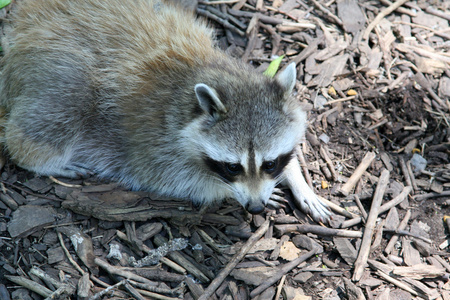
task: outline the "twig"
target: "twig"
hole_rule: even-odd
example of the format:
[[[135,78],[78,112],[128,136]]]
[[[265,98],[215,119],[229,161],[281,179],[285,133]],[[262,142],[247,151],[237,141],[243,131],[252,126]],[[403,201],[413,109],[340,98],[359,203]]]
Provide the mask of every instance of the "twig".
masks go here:
[[[54,291],[46,298],[44,300],[63,299],[62,295],[66,296],[63,298],[68,298],[66,297],[71,296],[74,294],[75,289],[71,287],[68,285],[62,285]]]
[[[184,281],[190,291],[191,294],[194,299],[198,299],[204,292],[204,290],[200,284],[196,283],[192,277],[190,277],[186,276],[185,281]]]
[[[213,1],[204,1],[198,2],[205,5],[209,5],[226,4],[231,4],[239,2],[241,0],[217,0]]]
[[[335,212],[346,217],[351,219],[358,218],[358,215],[356,215],[348,211],[344,208],[318,195],[316,196],[320,198],[320,199],[323,202],[328,205],[329,208]]]
[[[49,297],[52,293],[52,291],[44,286],[34,281],[20,276],[16,276],[4,275],[4,277],[11,281],[24,287],[44,297]]]
[[[411,186],[406,186],[399,195],[390,201],[384,204],[380,207],[379,214],[381,214],[389,210],[393,207],[404,201],[409,193],[413,190]],[[341,226],[341,228],[347,228],[353,226],[362,222],[362,217],[358,217],[344,222]]]
[[[269,32],[271,36],[272,50],[271,57],[277,54],[278,53],[280,46],[280,45],[282,38],[271,26],[260,22],[259,25],[262,28]]]
[[[124,285],[124,288],[137,300],[145,300],[145,299],[134,287],[130,285],[128,281],[126,281]]]
[[[282,24],[285,20],[267,16],[260,13],[256,13],[232,9],[228,9],[228,12],[232,15],[238,17],[246,17],[250,18],[254,16],[256,14],[260,21],[265,23],[275,25]]]
[[[449,273],[450,271],[450,264],[448,262],[438,255],[432,255],[432,257],[436,259]]]
[[[151,292],[144,290],[138,290],[140,294],[144,295],[151,298],[151,299],[164,300],[180,300],[180,298],[178,297],[170,297],[166,296]],[[144,299],[146,299],[145,297]]]
[[[59,180],[52,176],[49,176],[49,179],[53,182],[60,185],[65,187],[76,188],[81,188],[84,186],[77,184],[71,184],[63,182]]]
[[[124,285],[127,281],[127,279],[125,279],[113,285],[106,288],[100,292],[96,294],[90,298],[88,299],[90,300],[94,300],[101,299],[103,296],[112,291],[119,288],[120,286]]]
[[[365,220],[367,220],[367,213],[362,204],[359,197],[355,194],[354,197],[354,199],[362,215],[362,218]]]
[[[389,178],[390,172],[385,169],[381,173],[377,187],[375,191],[370,211],[366,222],[365,227],[364,233],[359,252],[357,259],[354,265],[355,270],[352,279],[354,281],[358,281],[361,279],[370,251],[370,247],[374,228],[384,194],[386,189],[389,182]]]
[[[337,181],[338,179],[338,175],[335,168],[333,163],[329,156],[327,147],[323,145],[321,145],[320,149],[320,153],[322,157],[326,162],[327,166],[331,173],[334,181]]]
[[[442,18],[446,19],[450,21],[450,15],[447,13],[441,12],[443,11],[438,10],[431,6],[427,6],[426,11],[426,12]]]
[[[431,198],[439,197],[450,196],[450,191],[444,191],[440,193],[429,193],[412,196],[415,201],[420,201],[425,200]]]
[[[265,233],[269,229],[270,219],[267,219],[255,232],[247,241],[242,247],[238,253],[236,253],[227,265],[217,276],[211,283],[205,291],[204,294],[197,300],[206,300],[210,298],[221,284],[223,281],[235,267],[244,257],[247,253],[253,246]]]
[[[400,21],[395,21],[392,23],[396,24],[400,24],[418,28],[424,29],[433,33],[433,35],[439,36],[444,38],[446,39],[450,39],[450,35],[445,33],[441,31],[436,30],[430,27],[418,24],[406,22]]]
[[[406,164],[402,156],[401,158],[400,156],[399,160],[400,166],[406,182],[407,186],[411,186],[412,188],[412,184]]]
[[[409,1],[410,0],[398,0],[378,14],[376,18],[368,25],[363,35],[363,39],[366,40],[368,39],[370,33],[380,21],[388,15],[390,14],[405,3]]]
[[[375,158],[376,156],[377,155],[373,152],[368,152],[364,157],[352,175],[345,184],[341,187],[340,191],[344,196],[348,196],[350,192],[362,176],[363,174]]]
[[[286,274],[284,275],[283,275],[280,281],[280,282],[277,287],[277,291],[274,299],[279,299],[279,298],[281,294],[282,288],[284,284],[286,278]]]
[[[412,186],[415,191],[418,191],[418,186],[417,186],[414,174],[412,170],[411,162],[409,159],[406,163],[406,165],[409,176],[410,177]]]
[[[347,97],[341,98],[329,101],[326,103],[322,105],[325,106],[341,102],[352,100],[356,98],[356,96],[349,96]]]
[[[408,231],[404,230],[396,229],[398,230],[385,229],[384,231],[399,235],[405,236],[409,236],[423,241],[429,244],[433,244],[432,240],[429,239],[424,237],[417,234],[412,233]]]
[[[143,277],[128,271],[126,271],[111,265],[107,262],[102,259],[98,258],[95,258],[95,263],[110,274],[113,275],[117,275],[126,278],[127,280],[130,279],[135,280],[135,281],[147,284],[151,286],[155,286],[155,290],[156,288],[157,290],[156,283],[149,280]]]
[[[390,276],[379,270],[378,271],[377,269],[376,274],[384,279],[389,282],[402,289],[403,289],[408,292],[415,296],[418,296],[418,293],[415,291],[408,285]]]
[[[418,14],[408,9],[401,7],[399,7],[395,10],[399,13],[408,15],[412,17],[416,17],[417,15]],[[393,3],[391,1],[387,0],[380,0],[380,2],[386,5],[392,5]]]
[[[291,60],[294,62],[298,65],[301,62],[306,59],[312,54],[317,51],[319,44],[321,44],[323,42],[324,38],[323,36],[315,38],[311,43],[309,43],[307,47],[301,51],[298,55],[297,55]]]
[[[337,24],[343,27],[343,22],[335,15],[326,8],[320,4],[320,3],[315,0],[312,0],[312,1],[314,5],[315,6],[324,13]]]
[[[354,238],[358,238],[362,237],[362,233],[359,231],[353,231],[341,229],[337,229],[325,227],[317,225],[303,224],[282,224],[273,226],[281,235],[292,232],[306,233],[310,233],[315,234],[322,236],[332,236]]]
[[[393,235],[387,245],[384,250],[385,253],[389,255],[397,242],[399,237],[398,235]],[[406,227],[408,223],[411,216],[411,210],[407,210],[407,211],[403,219],[399,225],[398,228],[398,230],[404,230]]]
[[[69,295],[71,295],[75,292],[75,288],[66,283],[62,283],[52,277],[39,268],[35,266],[34,265],[30,271],[30,274],[32,274],[47,282],[49,282],[58,289],[62,289],[63,291]]]
[[[304,261],[305,261],[317,253],[317,249],[314,249],[302,255],[290,262],[285,264],[280,267],[278,272],[256,288],[250,293],[250,298],[254,298],[273,284],[278,281],[281,277]]]
[[[62,248],[66,256],[72,265],[79,271],[81,275],[84,275],[85,271],[77,264],[70,254],[64,243],[63,238],[61,232],[57,231],[58,238],[60,242]]]
[[[430,83],[425,77],[422,72],[418,71],[415,75],[413,79],[417,81],[419,85],[426,89],[429,95],[437,102],[439,106],[442,106],[437,108],[441,109],[447,110],[449,109],[444,101],[436,94],[432,88]]]

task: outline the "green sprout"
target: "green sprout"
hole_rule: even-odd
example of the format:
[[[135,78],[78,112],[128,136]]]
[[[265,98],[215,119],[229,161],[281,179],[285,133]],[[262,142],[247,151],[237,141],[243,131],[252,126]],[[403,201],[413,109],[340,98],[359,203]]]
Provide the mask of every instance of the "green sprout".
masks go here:
[[[10,4],[11,2],[11,0],[0,0],[0,9]]]
[[[273,78],[277,72],[279,68],[281,62],[284,57],[284,55],[281,55],[281,56],[275,59],[271,62],[266,70],[263,74],[269,77]]]

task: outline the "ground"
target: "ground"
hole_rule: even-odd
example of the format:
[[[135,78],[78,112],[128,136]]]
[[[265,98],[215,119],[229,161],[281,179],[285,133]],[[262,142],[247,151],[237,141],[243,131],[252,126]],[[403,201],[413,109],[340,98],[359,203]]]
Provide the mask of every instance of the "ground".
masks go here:
[[[364,299],[450,299],[448,231],[446,216],[450,216],[450,111],[449,3],[441,1],[394,2],[380,1],[307,1],[293,0],[255,1],[250,0],[218,4],[212,2],[198,3],[197,14],[209,19],[211,26],[216,28],[218,46],[263,71],[274,58],[285,54],[281,67],[292,61],[297,62],[298,80],[295,95],[308,109],[309,127],[300,149],[305,161],[300,160],[316,193],[346,210],[335,215],[329,224],[317,224],[294,206],[290,192],[282,187],[277,188],[274,196],[286,206],[276,210],[268,208],[261,215],[251,216],[232,200],[202,210],[185,201],[172,201],[144,193],[128,191],[114,183],[98,181],[95,177],[77,180],[41,177],[16,167],[7,157],[1,174],[0,219],[0,299],[42,299],[46,297],[84,299],[103,292],[115,284],[102,298],[199,299],[204,292],[212,299]],[[399,198],[399,203],[386,212],[377,214],[377,193],[382,205]],[[370,215],[362,222],[349,223],[362,214],[357,203]],[[147,267],[138,267],[143,257],[150,261]],[[357,181],[345,192],[348,183],[359,173]],[[369,262],[362,258],[367,250]],[[398,225],[405,218],[406,226]],[[366,167],[359,171],[366,160]],[[362,269],[362,277],[356,275]]]

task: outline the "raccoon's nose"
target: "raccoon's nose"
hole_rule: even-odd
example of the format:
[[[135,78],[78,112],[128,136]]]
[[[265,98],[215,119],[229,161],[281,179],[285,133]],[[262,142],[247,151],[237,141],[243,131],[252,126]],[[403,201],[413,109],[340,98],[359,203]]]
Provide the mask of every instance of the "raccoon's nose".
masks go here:
[[[263,212],[265,207],[262,203],[249,203],[246,208],[246,210],[250,213],[254,215],[259,214]]]

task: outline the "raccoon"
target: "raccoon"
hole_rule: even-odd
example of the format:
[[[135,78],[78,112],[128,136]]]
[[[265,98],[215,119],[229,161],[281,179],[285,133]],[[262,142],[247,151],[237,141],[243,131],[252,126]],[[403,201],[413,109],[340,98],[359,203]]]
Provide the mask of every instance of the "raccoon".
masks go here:
[[[179,198],[187,198],[204,205],[225,198],[234,198],[252,214],[260,214],[268,203],[275,204],[270,199],[274,187],[290,173],[300,178],[290,181],[300,205],[317,220],[325,220],[330,216],[326,206],[320,202],[304,181],[297,160],[293,159],[294,149],[304,135],[306,115],[297,100],[291,96],[296,80],[296,68],[292,63],[274,78],[255,72],[253,68],[228,56],[215,46],[212,30],[192,15],[173,6],[156,0],[88,0],[82,1],[60,0],[22,0],[11,16],[8,33],[3,44],[5,55],[1,61],[0,104],[5,111],[2,143],[5,151],[18,166],[42,175],[73,177],[94,172],[100,177],[116,180],[131,188]]]

